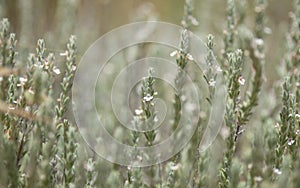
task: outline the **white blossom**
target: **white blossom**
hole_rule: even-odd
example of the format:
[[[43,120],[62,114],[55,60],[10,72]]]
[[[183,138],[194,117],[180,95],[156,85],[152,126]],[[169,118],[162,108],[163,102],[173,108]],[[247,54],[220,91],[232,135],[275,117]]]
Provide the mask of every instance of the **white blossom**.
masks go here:
[[[216,66],[216,71],[218,72],[222,72],[222,70],[220,66]]]
[[[289,146],[293,145],[295,142],[295,140],[289,140],[288,143]]]
[[[186,58],[191,61],[195,60],[194,59],[191,54],[186,54]]]
[[[171,58],[172,57],[177,56],[179,56],[179,54],[178,50],[176,50],[170,53]]]
[[[264,42],[262,39],[258,38],[256,39],[255,40],[255,44],[259,46],[261,46],[265,43]]]
[[[239,84],[241,85],[245,85],[245,80],[241,75],[238,79]]]
[[[143,112],[143,110],[141,109],[136,109],[135,112],[136,115],[141,115]]]
[[[282,173],[279,169],[275,168],[274,167],[273,171],[275,174],[279,175],[283,174]]]
[[[61,73],[59,69],[58,68],[54,66],[53,68],[53,72],[58,75]]]
[[[67,56],[68,55],[68,51],[67,51],[60,53],[60,56]]]
[[[153,96],[149,94],[148,94],[143,98],[146,102],[150,102],[153,98]]]
[[[255,176],[254,179],[254,181],[259,182],[260,182],[264,179],[260,176]]]
[[[209,82],[209,86],[215,87],[214,86],[216,85],[216,81],[214,79],[210,79]]]

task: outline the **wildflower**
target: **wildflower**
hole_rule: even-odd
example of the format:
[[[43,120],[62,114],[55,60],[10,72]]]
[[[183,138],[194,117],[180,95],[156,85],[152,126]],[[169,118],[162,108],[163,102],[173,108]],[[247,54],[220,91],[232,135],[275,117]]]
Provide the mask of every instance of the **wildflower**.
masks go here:
[[[68,51],[66,51],[61,53],[60,52],[60,56],[68,56]]]
[[[265,27],[264,30],[265,33],[268,34],[272,34],[272,29],[268,27]]]
[[[28,80],[28,79],[24,77],[20,77],[19,79],[20,83],[16,85],[19,87],[21,87],[25,85],[25,84]]]
[[[176,50],[170,53],[171,58],[172,57],[177,56],[175,57],[179,58],[181,53],[184,53],[181,51]],[[187,53],[186,55],[185,53],[185,58],[191,61],[194,61],[194,59],[191,54]]]
[[[273,171],[275,174],[279,175],[283,174],[282,173],[279,169],[275,168],[274,167]]]
[[[176,56],[177,58],[179,56],[179,52],[180,51],[176,50],[170,53],[171,58],[172,57]]]
[[[58,75],[61,73],[59,69],[58,68],[54,66],[53,68],[53,72]]]
[[[191,61],[195,60],[194,59],[191,54],[187,53],[189,54],[186,54],[186,58]]]
[[[238,81],[240,85],[244,85],[245,84],[245,80],[241,75],[238,79]]]
[[[222,72],[222,70],[220,66],[216,65],[216,71],[218,72]]]
[[[149,94],[147,94],[143,99],[145,100],[143,101],[150,102],[153,98],[153,96]]]
[[[288,143],[289,146],[293,145],[295,142],[295,140],[289,140]]]
[[[171,170],[175,171],[179,169],[180,168],[180,164],[179,163],[177,164],[176,165],[171,167]]]
[[[86,167],[86,170],[90,172],[94,171],[94,167],[93,163],[88,162],[85,167]]]
[[[46,60],[45,59],[44,65],[44,69],[47,70],[49,69],[49,62]]]
[[[15,106],[11,105],[9,105],[8,108],[10,110],[14,110],[15,108]]]
[[[209,82],[209,86],[214,87],[216,85],[216,81],[214,79],[210,79]]]
[[[28,93],[33,94],[34,94],[34,92],[32,88],[30,87],[28,91]]]
[[[158,119],[156,115],[153,120],[155,123],[158,122]]]
[[[27,82],[27,78],[21,77],[19,78],[20,82]]]
[[[28,106],[26,106],[24,110],[27,112],[30,112],[30,107]]]
[[[135,112],[136,115],[141,115],[143,112],[143,110],[141,109],[136,109]]]
[[[279,123],[276,123],[275,125],[275,129],[279,130],[280,128],[280,127]]]
[[[249,168],[247,169],[252,169],[253,165],[251,162],[250,165],[249,163],[247,167]]]
[[[39,60],[37,63],[36,61],[36,64],[33,65],[38,68],[42,68],[43,66],[41,62]]]
[[[260,182],[264,179],[260,176],[255,176],[254,179],[254,181],[259,182]]]
[[[300,129],[296,130],[295,134],[296,132],[296,135],[300,136],[300,130],[298,130]]]
[[[74,71],[76,70],[76,66],[74,65],[72,65],[71,70]]]
[[[262,39],[258,38],[256,40],[255,38],[255,43],[257,46],[261,46],[265,43],[264,42]]]

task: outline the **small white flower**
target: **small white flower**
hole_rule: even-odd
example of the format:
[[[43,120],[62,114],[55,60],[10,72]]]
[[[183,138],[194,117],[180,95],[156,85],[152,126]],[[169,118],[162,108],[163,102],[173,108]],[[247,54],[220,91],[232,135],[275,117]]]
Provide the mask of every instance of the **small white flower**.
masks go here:
[[[43,66],[41,62],[39,61],[33,65],[38,68],[43,68]]]
[[[216,85],[216,81],[214,79],[210,79],[209,82],[209,86],[214,87]]]
[[[186,58],[191,61],[195,60],[194,59],[191,54],[186,54]]]
[[[26,85],[25,84],[28,80],[28,79],[24,77],[20,77],[19,79],[20,83],[16,85],[19,87],[22,86]]]
[[[178,162],[176,165],[171,167],[171,170],[175,171],[179,169],[180,168],[180,164]]]
[[[94,166],[93,163],[88,162],[86,165],[86,170],[90,172],[94,170]]]
[[[9,105],[8,108],[10,110],[14,110],[15,108],[15,106],[11,105]]]
[[[255,176],[254,179],[254,181],[259,182],[260,182],[264,179],[260,176]]]
[[[170,53],[171,58],[172,57],[177,56],[179,56],[179,52],[180,51],[176,50]]]
[[[154,97],[149,94],[148,94],[143,98],[146,102],[150,102],[153,98]]]
[[[141,115],[143,112],[143,110],[141,109],[136,109],[135,112],[136,115]]]
[[[59,69],[58,68],[54,66],[53,68],[53,72],[58,75],[61,73]]]
[[[60,53],[60,56],[67,56],[68,55],[68,51],[67,51]]]
[[[288,143],[289,146],[293,145],[295,142],[295,140],[289,140]]]
[[[282,173],[279,169],[275,168],[274,167],[273,171],[275,174],[279,175],[283,174]]]
[[[34,94],[34,92],[31,87],[28,91],[28,93],[33,94]]]
[[[247,169],[252,169],[253,165],[251,162],[250,165],[249,163],[247,167],[249,168]]]
[[[296,130],[296,135],[300,136],[300,130],[298,130],[300,129]]]
[[[266,34],[271,34],[272,33],[272,29],[268,27],[266,27],[265,26],[264,31]]]
[[[153,120],[155,123],[158,122],[158,119],[156,115]]]
[[[259,46],[263,45],[264,43],[264,41],[262,39],[258,38],[256,39],[255,40],[255,44]]]
[[[187,100],[187,97],[184,95],[183,94],[180,98],[181,101],[183,102]]]
[[[76,70],[76,66],[74,65],[72,65],[72,71],[75,71]]]
[[[222,72],[222,71],[221,67],[217,65],[216,68],[217,73],[218,72]]]
[[[172,57],[176,56],[178,58],[180,55],[180,51],[176,50],[170,53],[171,58]],[[194,59],[191,54],[187,53],[189,54],[185,54],[187,55],[185,56],[188,60],[193,61],[194,61]]]
[[[148,93],[143,99],[144,99],[144,101],[148,102],[152,101],[153,97],[153,96]]]
[[[238,79],[239,84],[241,85],[245,85],[245,80],[241,75]]]
[[[27,82],[27,78],[21,77],[20,76],[19,80],[22,84],[22,82]]]
[[[27,112],[30,112],[30,107],[28,106],[26,106],[24,110]]]

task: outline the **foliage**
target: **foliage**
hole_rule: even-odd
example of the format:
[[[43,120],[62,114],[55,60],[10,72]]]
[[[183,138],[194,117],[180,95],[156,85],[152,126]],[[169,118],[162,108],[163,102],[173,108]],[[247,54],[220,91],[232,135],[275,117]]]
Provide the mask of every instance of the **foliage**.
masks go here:
[[[47,47],[44,39],[39,39],[34,53],[18,52],[17,36],[11,30],[9,21],[5,17],[0,24],[0,165],[0,187],[143,187],[218,187],[222,188],[233,187],[300,187],[300,34],[300,0],[295,0],[290,29],[287,35],[287,48],[283,52],[279,83],[266,93],[264,89],[265,64],[268,63],[266,47],[268,47],[267,39],[270,29],[266,27],[268,19],[266,15],[267,4],[266,0],[256,0],[252,12],[252,24],[248,24],[246,9],[241,8],[248,1],[227,0],[227,8],[224,20],[226,24],[222,42],[216,42],[214,35],[209,34],[206,41],[207,53],[206,59],[207,67],[202,76],[208,88],[208,95],[206,99],[210,105],[215,99],[216,74],[221,71],[224,77],[227,91],[225,115],[222,128],[214,144],[205,151],[200,151],[199,146],[208,116],[204,115],[200,117],[195,134],[186,148],[167,161],[147,168],[135,167],[135,163],[126,168],[115,164],[109,164],[86,147],[80,146],[81,138],[70,111],[71,89],[78,62],[76,37],[72,35],[66,45],[66,50],[59,51],[59,55]],[[170,54],[176,56],[177,72],[174,72],[176,92],[173,96],[172,119],[169,123],[173,131],[178,127],[182,111],[185,85],[187,81],[185,71],[189,69],[194,60],[190,53],[190,38],[188,29],[197,29],[199,24],[193,13],[197,10],[192,0],[186,0],[183,9],[184,13],[182,23],[183,29],[178,50]],[[151,68],[139,87],[141,92],[137,100],[139,107],[135,112],[132,123],[133,127],[153,127],[157,120],[155,97],[159,94],[159,83],[153,75],[155,70]],[[141,133],[132,129],[128,137],[134,147],[144,144],[149,147],[155,144],[160,135],[154,130]],[[138,153],[132,153],[133,161],[140,160]],[[73,8],[80,5],[73,3]],[[220,62],[220,66],[216,63],[217,58]],[[186,169],[191,169],[187,176]],[[72,22],[67,26],[70,30]],[[119,135],[128,133],[122,132]]]

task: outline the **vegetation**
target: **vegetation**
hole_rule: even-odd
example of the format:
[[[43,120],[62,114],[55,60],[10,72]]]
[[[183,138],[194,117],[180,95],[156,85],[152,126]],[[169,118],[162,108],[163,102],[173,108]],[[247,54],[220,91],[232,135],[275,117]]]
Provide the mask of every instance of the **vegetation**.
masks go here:
[[[223,15],[226,26],[222,36],[224,42],[216,40],[216,34],[207,34],[206,42],[207,52],[206,57],[207,69],[200,75],[209,90],[206,99],[208,106],[214,103],[216,92],[216,79],[218,72],[222,72],[227,90],[226,97],[226,108],[222,127],[216,139],[210,147],[204,151],[199,148],[209,115],[204,112],[200,116],[196,131],[189,143],[184,149],[165,162],[148,167],[138,167],[134,164],[126,167],[110,163],[101,158],[84,144],[74,120],[70,105],[73,81],[79,61],[77,39],[73,34],[65,42],[65,50],[48,50],[45,39],[38,39],[35,49],[28,53],[18,42],[16,34],[11,32],[9,19],[3,18],[0,24],[0,187],[125,187],[129,188],[142,187],[215,187],[226,188],[259,187],[264,188],[275,187],[300,187],[300,0],[295,0],[291,17],[290,29],[286,34],[286,48],[281,48],[279,79],[270,85],[265,78],[269,55],[266,47],[273,48],[267,42],[267,38],[271,33],[268,27],[267,16],[268,3],[264,0],[256,0],[249,17],[246,6],[250,1],[227,0],[226,15]],[[181,116],[190,116],[181,113],[184,106],[185,85],[187,81],[185,71],[190,71],[194,59],[190,53],[190,38],[188,30],[201,30],[201,22],[196,19],[197,8],[192,0],[186,0],[183,8],[182,31],[178,50],[170,54],[177,66],[177,72],[173,72],[176,90],[173,95],[172,118],[168,123],[173,131],[179,124]],[[155,69],[149,69],[148,73],[138,86],[141,94],[134,99],[138,106],[132,121],[133,127],[153,127],[157,121],[155,97],[164,95],[160,88],[160,80],[154,77]],[[113,135],[130,140],[130,144],[135,147],[142,145],[149,147],[154,146],[161,135],[155,129],[141,133],[135,130],[125,131],[116,128],[118,123],[113,119],[109,125]],[[27,46],[28,36],[26,29],[21,32],[20,40]],[[73,3],[67,12],[73,15],[79,3]],[[73,23],[69,22],[64,29],[72,31]],[[138,153],[132,153],[133,161],[140,160]],[[56,43],[50,40],[51,46]],[[107,85],[113,85],[109,80]],[[56,44],[60,46],[61,41]]]

